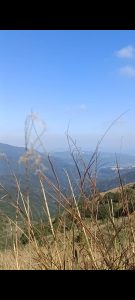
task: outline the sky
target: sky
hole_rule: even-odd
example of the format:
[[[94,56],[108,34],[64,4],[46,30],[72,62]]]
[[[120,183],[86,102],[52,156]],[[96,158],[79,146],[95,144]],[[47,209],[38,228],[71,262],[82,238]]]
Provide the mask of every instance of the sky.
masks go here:
[[[20,146],[24,146],[24,130],[26,117],[32,113],[35,117],[35,122],[39,135],[45,123],[46,129],[42,139],[47,150],[52,151],[67,149],[67,141],[65,133],[69,127],[69,133],[76,141],[78,146],[85,150],[94,149],[98,141],[113,121],[123,114],[114,124],[104,138],[101,145],[101,150],[105,151],[114,152],[135,153],[135,31],[125,30],[39,30],[0,30],[0,142]]]

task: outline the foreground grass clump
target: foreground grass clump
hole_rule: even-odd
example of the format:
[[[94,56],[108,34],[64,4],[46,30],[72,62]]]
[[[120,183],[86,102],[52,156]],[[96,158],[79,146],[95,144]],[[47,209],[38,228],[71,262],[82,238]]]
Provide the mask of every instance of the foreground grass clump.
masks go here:
[[[14,239],[13,246],[0,252],[0,269],[54,269],[72,269],[70,270],[79,269],[77,270],[86,269],[135,269],[135,252],[134,245],[135,247],[133,232],[135,228],[134,214],[132,214],[129,221],[128,217],[123,217],[116,219],[113,223],[108,220],[104,223],[102,220],[97,223],[93,222],[88,219],[83,221],[83,227],[82,229],[82,224],[74,225],[72,229],[66,230],[62,233],[57,230],[57,233],[54,238],[52,234],[43,235],[43,237],[41,232],[40,240],[39,242],[39,237],[35,237],[28,239],[26,244],[20,244],[16,245]],[[86,231],[86,237],[83,231],[84,227]]]
[[[135,212],[130,212],[128,205],[131,199],[127,199],[127,193],[124,193],[125,199],[121,199],[121,193],[117,191],[115,196],[110,192],[91,199],[85,199],[85,204],[86,214],[81,216],[82,211],[81,207],[74,198],[75,204],[68,202],[69,199],[63,199],[62,204],[65,208],[60,215],[55,218],[51,218],[49,209],[47,213],[47,198],[46,201],[46,214],[48,214],[48,219],[42,220],[38,222],[32,221],[30,214],[29,215],[30,207],[27,208],[23,215],[22,221],[8,219],[6,230],[8,230],[7,241],[3,240],[0,255],[0,269],[66,269],[77,270],[86,269],[135,269],[135,241],[134,237],[135,225]],[[115,211],[114,206],[119,204],[121,209],[124,201],[127,208],[127,214],[119,216],[115,216]],[[125,192],[127,190],[130,195],[129,190],[126,186]],[[119,208],[117,206],[116,212]],[[112,201],[113,196],[114,202]]]
[[[98,151],[98,146],[87,164],[84,162],[80,152],[75,143],[67,133],[69,147],[76,169],[78,176],[76,182],[73,183],[66,169],[64,170],[65,178],[68,187],[67,191],[63,192],[54,166],[49,155],[48,158],[54,179],[54,181],[47,177],[45,172],[39,162],[38,169],[36,164],[36,170],[33,169],[40,187],[40,193],[39,195],[42,212],[38,219],[34,219],[31,204],[32,196],[29,191],[29,169],[30,151],[28,145],[28,138],[34,125],[32,119],[32,125],[27,119],[26,126],[26,152],[22,160],[26,170],[26,192],[22,191],[20,183],[13,171],[10,169],[15,185],[15,193],[12,202],[8,203],[14,211],[13,217],[9,214],[2,214],[0,226],[0,269],[21,269],[34,270],[38,269],[47,270],[51,269],[60,270],[82,270],[86,269],[95,270],[103,269],[108,270],[131,269],[135,269],[135,184],[123,186],[120,176],[120,173],[117,162],[118,173],[120,181],[119,188],[100,194],[96,187],[96,182]],[[50,208],[50,200],[55,201],[57,212],[52,215]],[[1,200],[5,199],[8,193],[2,186],[2,193]],[[35,129],[36,135],[35,142],[39,141],[42,147],[41,135],[38,135]],[[34,156],[37,163],[36,151],[34,152]],[[76,190],[80,192],[75,193]]]

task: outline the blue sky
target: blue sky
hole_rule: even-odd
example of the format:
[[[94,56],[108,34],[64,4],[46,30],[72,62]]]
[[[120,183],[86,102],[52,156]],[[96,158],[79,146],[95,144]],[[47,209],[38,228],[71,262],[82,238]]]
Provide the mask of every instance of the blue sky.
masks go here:
[[[63,30],[57,31],[37,31],[14,31],[0,31],[0,142],[7,143],[20,146],[24,146],[24,124],[26,116],[30,113],[31,109],[46,123],[46,132],[43,138],[43,142],[48,150],[64,149],[67,148],[67,143],[65,133],[70,121],[69,132],[77,140],[78,144],[83,149],[93,149],[99,139],[110,124],[115,119],[124,111],[129,110],[111,129],[105,138],[101,146],[104,151],[118,152],[122,148],[123,152],[135,152],[135,37],[135,31],[110,31],[93,31],[89,30],[85,31],[67,31]]]

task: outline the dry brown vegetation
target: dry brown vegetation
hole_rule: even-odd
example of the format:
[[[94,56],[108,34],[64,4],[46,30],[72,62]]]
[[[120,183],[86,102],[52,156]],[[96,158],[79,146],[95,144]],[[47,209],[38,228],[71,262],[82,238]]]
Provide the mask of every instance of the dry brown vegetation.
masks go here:
[[[20,185],[16,176],[12,170],[11,171],[16,183],[17,194],[13,204],[16,214],[16,219],[7,218],[8,235],[10,235],[11,243],[9,250],[6,248],[0,252],[0,269],[21,269],[34,270],[39,269],[74,270],[93,269],[91,270],[105,269],[109,270],[120,269],[135,269],[135,227],[134,212],[129,211],[129,202],[121,181],[119,167],[116,161],[120,180],[118,205],[122,210],[123,214],[119,217],[115,217],[113,200],[107,200],[104,204],[103,197],[104,193],[100,195],[96,188],[96,180],[98,153],[99,142],[93,155],[90,159],[89,164],[86,165],[76,144],[67,132],[67,137],[69,148],[79,176],[80,181],[77,183],[80,189],[80,195],[76,197],[69,175],[65,169],[65,173],[70,191],[70,197],[63,194],[61,190],[59,181],[53,165],[49,156],[48,157],[52,171],[56,180],[56,185],[47,178],[45,172],[42,171],[39,166],[37,174],[37,180],[39,180],[43,201],[43,210],[47,220],[45,223],[41,220],[37,223],[33,221],[32,213],[30,208],[29,195],[29,189],[27,184],[25,196],[21,191]],[[29,157],[30,157],[29,146],[29,141],[32,128],[36,134],[36,138],[33,143],[32,147],[38,142],[43,146],[41,139],[42,134],[44,130],[39,134],[37,134],[33,116],[26,121],[25,140],[26,152],[22,160],[25,164],[27,180],[28,179]],[[52,218],[48,203],[46,184],[52,191],[52,197],[57,202],[58,210],[56,219]],[[105,218],[99,218],[100,202],[106,213]],[[85,182],[91,187],[91,194],[89,197],[85,192]],[[78,161],[83,165],[83,172],[80,171]],[[19,242],[22,237],[23,243]]]

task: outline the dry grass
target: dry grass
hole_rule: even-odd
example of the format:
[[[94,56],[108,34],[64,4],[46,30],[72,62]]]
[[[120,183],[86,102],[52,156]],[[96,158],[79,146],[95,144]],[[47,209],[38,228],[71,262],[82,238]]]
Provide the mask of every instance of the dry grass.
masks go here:
[[[85,239],[85,235],[81,234],[83,233],[80,226],[80,230],[76,229],[64,232],[57,232],[56,240],[54,240],[52,235],[47,236],[43,246],[37,246],[34,241],[32,241],[24,247],[13,248],[9,250],[1,251],[0,254],[0,270],[8,270],[15,269],[22,270],[35,270],[42,269],[46,270],[51,269],[56,270],[67,269],[65,270],[102,269],[133,269],[135,266],[135,244],[133,240],[129,223],[128,217],[120,218],[116,225],[117,233],[115,231],[111,223],[105,224],[98,222],[99,224],[92,223],[87,219],[84,224],[92,253],[92,257]],[[133,230],[135,228],[135,224],[134,213],[131,217]],[[125,223],[123,226],[123,220]]]
[[[77,183],[80,190],[80,202],[79,204],[74,192],[74,189],[66,169],[65,174],[69,187],[71,196],[67,197],[62,193],[57,175],[54,167],[49,156],[48,157],[52,171],[56,180],[56,184],[50,181],[42,170],[39,164],[37,175],[37,180],[39,180],[44,205],[43,209],[48,220],[48,224],[50,227],[50,234],[45,234],[39,229],[37,230],[36,225],[33,221],[32,213],[30,208],[29,189],[29,160],[30,156],[29,141],[33,127],[36,135],[31,147],[38,143],[43,146],[41,139],[44,127],[40,135],[38,134],[34,123],[33,115],[30,123],[30,118],[26,121],[25,140],[25,146],[26,152],[24,156],[21,160],[25,163],[26,173],[26,181],[27,183],[25,196],[23,195],[20,185],[16,176],[10,166],[10,162],[7,163],[16,184],[17,195],[13,205],[16,212],[16,218],[12,219],[8,218],[12,243],[10,248],[0,252],[0,269],[5,270],[9,269],[26,270],[48,269],[63,270],[76,270],[91,269],[95,270],[102,269],[135,269],[135,224],[134,213],[130,214],[128,207],[128,200],[123,192],[124,188],[121,181],[119,168],[117,163],[118,172],[120,180],[120,186],[119,188],[121,196],[119,201],[126,213],[122,218],[114,218],[114,210],[113,201],[107,203],[109,208],[107,218],[103,221],[98,219],[99,200],[98,199],[99,193],[96,188],[97,163],[98,157],[98,148],[100,143],[105,135],[100,140],[87,166],[86,165],[76,144],[67,132],[67,138],[71,154],[77,170],[80,181]],[[52,198],[54,198],[58,206],[58,221],[55,227],[49,210],[46,185],[52,190]],[[91,187],[91,201],[85,193],[85,182]],[[27,244],[23,247],[20,243],[20,237],[22,233],[27,240]],[[88,207],[91,214],[90,218],[85,217]],[[42,244],[39,243],[36,233],[42,242]],[[20,207],[19,198],[22,202]],[[59,212],[62,208],[62,213]]]

